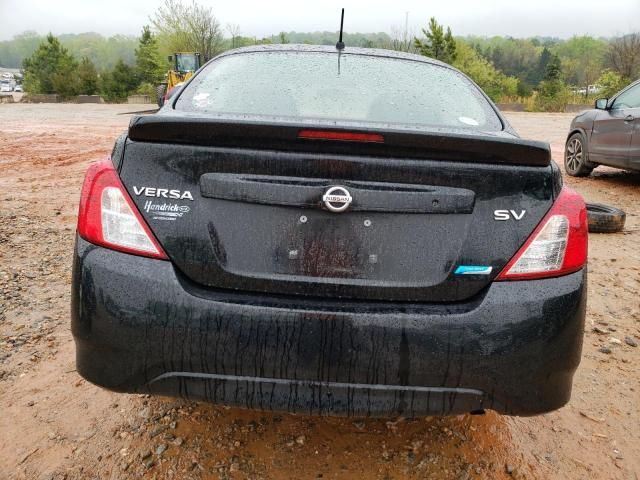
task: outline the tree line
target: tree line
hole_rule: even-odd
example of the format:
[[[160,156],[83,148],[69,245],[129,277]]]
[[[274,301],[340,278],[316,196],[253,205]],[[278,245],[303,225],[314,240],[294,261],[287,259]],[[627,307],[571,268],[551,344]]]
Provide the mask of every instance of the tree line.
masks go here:
[[[0,42],[0,65],[11,67],[22,66],[25,73],[24,85],[26,91],[36,93],[57,93],[66,97],[78,94],[100,94],[110,101],[118,101],[133,93],[154,94],[156,86],[170,67],[167,56],[179,51],[199,51],[206,61],[227,49],[256,44],[282,43],[335,44],[337,32],[284,32],[261,38],[242,35],[240,26],[232,24],[222,25],[210,7],[202,6],[195,1],[165,0],[138,37],[120,36],[105,38],[97,34],[66,35],[41,37],[31,32],[20,34],[10,41]],[[567,40],[540,37],[521,39],[506,37],[456,37],[450,29],[432,17],[419,32],[392,27],[390,33],[344,33],[346,45],[370,48],[383,48],[422,54],[453,65],[468,75],[496,102],[527,98],[535,110],[562,110],[571,97],[608,96],[640,75],[640,32],[609,39],[597,38],[586,35],[573,37]]]
[[[157,40],[146,25],[134,51],[132,66],[121,58],[117,60],[113,68],[109,70],[103,70],[99,73],[93,61],[86,55],[78,59],[62,44],[58,38],[50,34],[42,41],[31,55],[23,60],[24,77],[23,82],[24,90],[29,93],[58,94],[67,99],[80,94],[89,95],[101,94],[107,101],[123,101],[130,93],[155,94],[155,85],[163,77],[163,69],[158,52]]]

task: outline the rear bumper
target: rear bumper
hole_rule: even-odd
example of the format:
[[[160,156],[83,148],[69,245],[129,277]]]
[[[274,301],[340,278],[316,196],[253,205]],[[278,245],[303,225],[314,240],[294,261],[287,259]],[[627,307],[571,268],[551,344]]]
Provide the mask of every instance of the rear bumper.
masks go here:
[[[120,392],[147,392],[172,395],[242,407],[323,414],[369,415],[373,416],[451,414],[486,409],[517,415],[533,415],[559,408],[569,400],[573,374],[580,360],[586,299],[585,271],[555,279],[491,284],[484,294],[464,304],[399,304],[348,301],[342,302],[206,290],[187,283],[169,262],[133,256],[98,247],[78,238],[75,250],[72,299],[72,329],[76,344],[77,368],[81,376],[98,385]]]

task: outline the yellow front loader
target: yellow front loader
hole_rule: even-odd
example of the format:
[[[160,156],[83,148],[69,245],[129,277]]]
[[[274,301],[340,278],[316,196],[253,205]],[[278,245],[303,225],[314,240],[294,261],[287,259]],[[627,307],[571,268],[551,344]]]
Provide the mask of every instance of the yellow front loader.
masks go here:
[[[169,62],[173,62],[173,69],[169,70],[166,75],[166,81],[160,84],[157,88],[157,98],[158,106],[162,107],[174,88],[187,81],[201,67],[201,55],[197,52],[180,52],[168,57]]]

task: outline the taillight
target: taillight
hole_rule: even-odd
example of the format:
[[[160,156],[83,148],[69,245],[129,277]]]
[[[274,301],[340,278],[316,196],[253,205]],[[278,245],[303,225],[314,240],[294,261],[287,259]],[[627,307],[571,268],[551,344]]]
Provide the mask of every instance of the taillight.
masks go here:
[[[315,130],[306,129],[304,130],[300,130],[298,134],[298,138],[305,139],[323,140],[344,141],[358,142],[375,143],[384,143],[384,136],[377,134],[342,131],[337,131]]]
[[[80,236],[91,243],[127,253],[162,259],[168,258],[160,246],[128,194],[109,159],[91,164],[86,173],[81,195],[77,228]]]
[[[544,278],[560,276],[575,272],[583,268],[587,261],[588,241],[588,228],[586,207],[584,201],[580,195],[571,189],[564,187],[552,207],[525,243],[499,274],[496,280],[519,280]]]

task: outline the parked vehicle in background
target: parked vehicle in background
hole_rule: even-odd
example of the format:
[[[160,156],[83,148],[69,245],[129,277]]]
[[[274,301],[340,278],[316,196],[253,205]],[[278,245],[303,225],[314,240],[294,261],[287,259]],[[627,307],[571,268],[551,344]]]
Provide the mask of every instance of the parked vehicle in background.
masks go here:
[[[23,92],[23,88],[22,85],[16,85],[15,90],[14,88],[14,92]]]
[[[156,88],[158,106],[162,107],[169,97],[178,92],[175,89],[179,88],[184,82],[188,81],[201,66],[201,55],[197,52],[178,52],[173,55],[168,57],[169,62],[174,62],[173,68],[167,72],[165,81]]]
[[[127,132],[117,140],[110,159],[89,166],[81,194],[72,283],[72,329],[76,345],[77,371],[91,382],[116,391],[174,395],[249,408],[361,416],[452,414],[492,409],[509,415],[534,415],[559,408],[570,399],[573,375],[580,361],[586,304],[587,220],[583,198],[562,184],[561,170],[551,161],[549,144],[521,139],[483,92],[463,74],[449,65],[425,57],[383,50],[275,44],[231,50],[210,61],[154,115],[133,117]]]
[[[1,83],[0,84],[0,92],[5,93],[12,92],[13,90],[13,89],[12,85],[8,82],[3,82]]]
[[[600,87],[602,86],[598,85],[593,84],[595,85],[590,85],[589,84],[587,88],[581,87],[575,87],[571,88],[571,92],[574,94],[587,95],[594,95],[600,92],[602,88]]]
[[[587,176],[599,165],[605,165],[623,169],[640,171],[640,79],[625,88],[609,99],[603,98],[596,100],[595,108],[581,113],[574,118],[571,124],[565,148],[565,169],[570,176]]]

